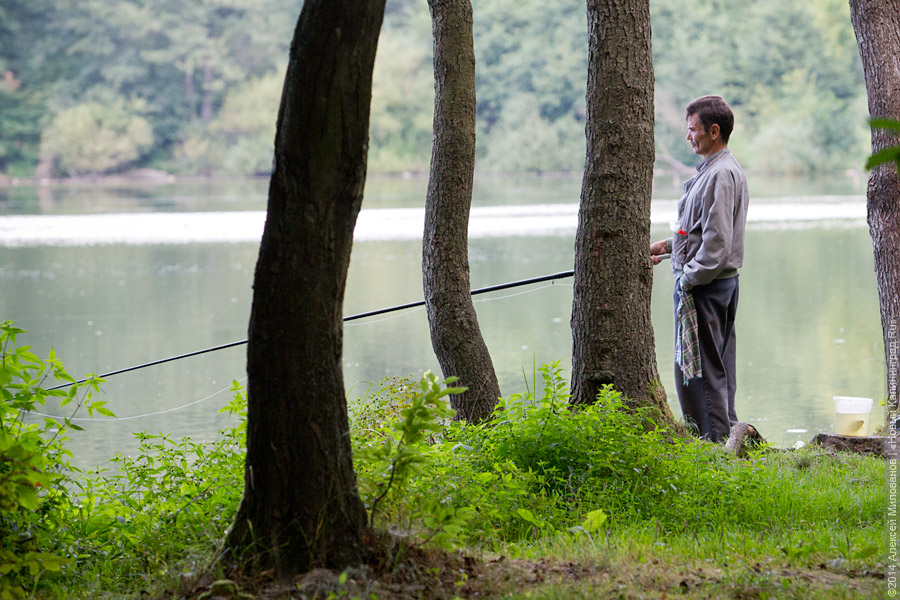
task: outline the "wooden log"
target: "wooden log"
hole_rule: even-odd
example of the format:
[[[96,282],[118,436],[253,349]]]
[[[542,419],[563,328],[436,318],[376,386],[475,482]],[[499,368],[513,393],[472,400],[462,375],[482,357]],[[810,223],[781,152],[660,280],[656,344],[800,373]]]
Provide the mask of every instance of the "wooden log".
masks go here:
[[[766,442],[755,427],[747,423],[739,422],[731,427],[729,438],[726,442],[725,449],[734,453],[740,458],[747,458],[749,454],[749,450],[757,446]]]
[[[809,443],[837,451],[843,451],[878,456],[883,458],[887,457],[888,445],[889,438],[881,436],[863,436],[859,437],[838,435],[827,433],[818,433]]]

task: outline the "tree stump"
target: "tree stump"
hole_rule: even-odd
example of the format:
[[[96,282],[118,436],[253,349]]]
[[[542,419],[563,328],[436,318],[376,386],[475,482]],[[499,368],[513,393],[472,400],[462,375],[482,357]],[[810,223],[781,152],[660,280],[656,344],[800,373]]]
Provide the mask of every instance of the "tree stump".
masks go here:
[[[854,453],[865,454],[887,458],[888,442],[889,438],[881,436],[865,436],[861,437],[847,436],[825,433],[818,433],[809,443],[837,451],[854,452]]]
[[[731,427],[730,434],[725,444],[725,449],[734,453],[738,458],[747,458],[749,454],[749,450],[757,446],[766,442],[755,427],[747,423],[739,422]]]

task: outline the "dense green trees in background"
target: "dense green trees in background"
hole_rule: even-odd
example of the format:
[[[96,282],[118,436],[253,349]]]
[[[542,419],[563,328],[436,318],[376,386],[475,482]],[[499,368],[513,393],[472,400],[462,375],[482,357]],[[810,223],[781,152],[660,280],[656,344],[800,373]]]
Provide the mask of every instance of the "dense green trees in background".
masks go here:
[[[264,174],[270,170],[276,117],[288,44],[303,0],[4,0],[0,5],[0,175],[23,177],[88,175],[148,167],[179,174]],[[738,120],[731,147],[749,169],[802,173],[859,167],[867,148],[865,90],[846,0],[787,2],[780,0],[655,0],[651,3],[656,84],[656,136],[658,168],[695,161],[683,140],[683,105],[701,93],[722,93],[736,110]],[[587,59],[586,9],[583,0],[473,0],[477,65],[478,123],[478,170],[512,172],[581,171],[584,163],[584,120]],[[425,0],[388,0],[374,80],[369,172],[426,172],[430,156],[433,95],[430,18]]]

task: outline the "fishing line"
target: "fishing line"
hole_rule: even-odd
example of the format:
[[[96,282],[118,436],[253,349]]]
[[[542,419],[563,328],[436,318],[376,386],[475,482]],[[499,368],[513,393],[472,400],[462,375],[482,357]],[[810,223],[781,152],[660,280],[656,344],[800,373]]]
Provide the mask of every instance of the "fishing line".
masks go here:
[[[473,300],[473,303],[481,303],[493,301],[506,299],[527,294],[554,287],[554,282],[531,290],[527,290],[503,296],[492,298],[486,298],[475,300]]]
[[[118,421],[123,421],[134,420],[179,411],[206,401],[232,389],[233,384],[206,397],[181,406],[145,414],[123,417],[89,418],[68,418],[69,421],[97,422]],[[27,411],[31,414],[51,418],[62,421],[67,419],[60,416],[47,414],[34,411]],[[246,376],[237,382],[242,384],[247,378]]]
[[[96,376],[98,378],[104,378],[153,366],[247,344],[249,340],[245,339],[163,359],[149,362],[113,371]],[[521,286],[530,284],[556,280],[574,276],[574,270],[562,272],[480,288],[469,292],[472,296]],[[404,304],[344,317],[343,322],[351,321],[410,308],[425,306],[425,301],[421,300]],[[48,388],[48,391],[65,388],[75,384],[84,383],[94,378],[86,378],[73,382],[69,382]]]
[[[380,319],[368,321],[364,323],[358,323],[348,322],[346,326],[351,327],[358,326],[362,326],[379,323],[403,317],[410,315],[414,313],[419,312],[425,307],[419,306],[405,312],[391,316]]]

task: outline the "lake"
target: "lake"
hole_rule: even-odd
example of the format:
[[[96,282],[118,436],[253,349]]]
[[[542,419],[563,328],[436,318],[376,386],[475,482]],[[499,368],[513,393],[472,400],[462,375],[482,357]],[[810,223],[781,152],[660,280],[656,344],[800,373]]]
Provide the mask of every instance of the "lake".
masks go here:
[[[0,188],[0,320],[14,320],[29,333],[20,339],[43,357],[53,346],[73,376],[110,371],[246,338],[253,274],[266,205],[266,180],[139,185]],[[807,181],[750,176],[751,200],[738,318],[738,414],[777,446],[789,446],[834,428],[833,395],[875,397],[874,425],[880,423],[885,392],[882,343],[870,237],[865,222],[865,178],[843,176]],[[136,447],[133,432],[164,432],[208,440],[229,422],[216,411],[227,402],[231,381],[245,378],[245,345],[108,378],[102,394],[118,418],[79,422],[87,431],[72,433],[76,464],[89,468]],[[478,178],[475,188],[470,235],[471,282],[477,288],[572,269],[580,180],[576,177]],[[355,236],[345,302],[345,316],[421,299],[421,236],[426,180],[371,178]],[[536,365],[557,360],[568,369],[571,350],[571,278],[477,296],[480,326],[492,355],[505,396],[534,385]],[[431,349],[424,309],[418,308],[347,323],[344,338],[345,385],[351,399],[387,376],[418,376],[428,368],[440,372]],[[672,373],[671,271],[665,263],[655,269],[652,305],[658,364],[674,413],[679,414]],[[679,189],[672,179],[657,180],[652,213],[652,239],[667,237]]]

